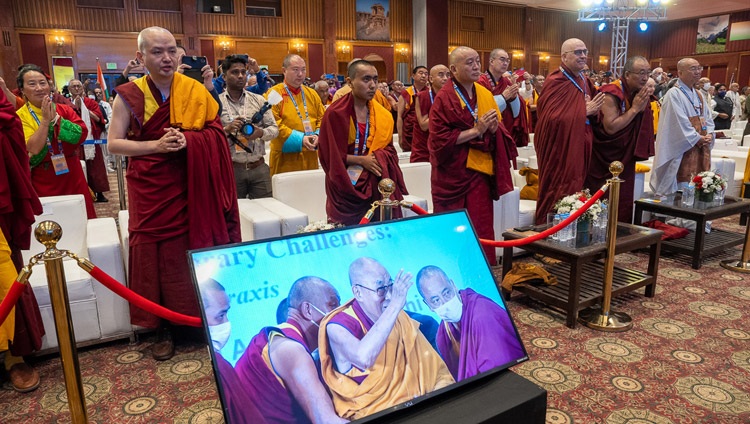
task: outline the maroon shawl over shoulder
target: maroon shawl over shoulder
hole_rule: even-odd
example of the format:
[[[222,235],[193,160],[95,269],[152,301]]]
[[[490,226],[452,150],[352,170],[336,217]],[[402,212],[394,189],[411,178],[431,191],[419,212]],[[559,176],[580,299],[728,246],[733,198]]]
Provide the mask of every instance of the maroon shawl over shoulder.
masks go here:
[[[586,114],[586,102],[583,93],[562,73],[562,68],[575,80],[581,88],[585,88],[586,94],[593,98],[596,93],[596,89],[589,79],[578,75],[561,65],[561,69],[554,71],[545,81],[544,88],[538,102],[537,109],[538,119],[534,142],[537,155],[539,172],[539,195],[536,211],[536,224],[546,223],[546,216],[553,208],[555,203],[564,196],[572,194],[582,189],[589,166],[593,138],[592,129]]]
[[[390,137],[391,141],[385,147],[372,152],[375,156],[382,169],[380,178],[364,169],[356,184],[352,184],[348,174],[346,160],[347,154],[353,154],[354,144],[349,143],[351,122],[356,122],[353,94],[349,93],[328,107],[321,123],[319,139],[319,158],[326,175],[325,181],[327,198],[326,209],[329,221],[350,225],[356,225],[366,213],[374,201],[383,199],[377,187],[381,179],[388,178],[394,181],[396,189],[392,198],[401,201],[404,194],[408,194],[398,162],[398,157],[392,142],[393,122],[389,112],[376,102],[370,101],[371,118],[370,133],[377,137]],[[400,207],[393,210],[393,217],[401,217]],[[368,144],[365,154],[371,153]]]
[[[21,251],[30,248],[31,226],[35,220],[35,215],[42,214],[42,206],[32,185],[29,161],[22,124],[15,110],[15,105],[9,102],[4,94],[0,94],[0,164],[0,227],[11,249],[11,257],[18,272],[24,266]],[[37,302],[30,284],[26,284],[21,296],[16,304],[14,338],[10,351],[15,355],[27,355],[41,348],[41,338],[45,333]]]
[[[440,354],[454,378],[459,381],[500,366],[508,364],[525,356],[524,350],[516,334],[507,311],[502,308],[490,299],[477,293],[470,288],[459,291],[463,310],[458,331],[451,323],[441,322],[436,338],[438,350]],[[453,341],[458,342],[458,351]]]
[[[607,179],[612,178],[608,168],[613,160],[623,162],[624,170],[619,177],[624,180],[620,185],[618,215],[618,221],[628,223],[632,222],[635,170],[635,161],[643,160],[654,154],[654,131],[650,102],[627,126],[615,134],[607,134],[600,119],[593,123],[593,146],[591,159],[585,185],[593,193],[604,185]],[[631,107],[633,99],[638,92],[628,95],[627,100],[624,94],[630,91],[624,79],[602,86],[599,90],[617,98],[616,105],[619,109],[624,103],[626,111]]]
[[[416,100],[415,103],[415,117],[411,147],[410,162],[429,162],[429,150],[427,144],[429,135],[429,131],[424,131],[422,130],[416,117]],[[431,108],[434,97],[437,93],[433,93],[432,88],[428,86],[428,89],[420,92],[415,96],[419,103],[421,116],[428,116]]]

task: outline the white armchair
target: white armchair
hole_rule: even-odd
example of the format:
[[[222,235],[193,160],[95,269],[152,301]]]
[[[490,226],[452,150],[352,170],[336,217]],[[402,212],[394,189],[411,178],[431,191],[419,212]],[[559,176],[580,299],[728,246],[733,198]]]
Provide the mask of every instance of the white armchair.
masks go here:
[[[61,225],[63,232],[58,248],[70,251],[81,257],[87,257],[102,270],[124,285],[126,280],[125,271],[115,220],[110,218],[87,219],[84,199],[83,195],[40,197],[45,212],[36,218],[35,226],[42,221],[51,220]],[[132,330],[127,302],[96,281],[73,260],[67,257],[63,262],[73,326],[78,345],[87,345],[120,338],[132,337]],[[41,263],[33,268],[33,272],[29,280],[39,305],[46,334],[42,340],[42,352],[54,350],[58,345],[45,268]],[[22,252],[26,263],[32,255],[44,252],[44,247],[32,237],[31,249]]]

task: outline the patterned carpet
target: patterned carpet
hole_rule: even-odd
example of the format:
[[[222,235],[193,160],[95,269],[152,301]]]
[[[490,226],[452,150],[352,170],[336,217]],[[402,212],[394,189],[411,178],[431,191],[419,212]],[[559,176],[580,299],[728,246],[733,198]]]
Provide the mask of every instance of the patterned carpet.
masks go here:
[[[750,331],[745,323],[750,312],[750,275],[732,272],[718,266],[719,260],[739,257],[740,250],[734,249],[708,259],[700,270],[693,270],[685,256],[662,255],[655,298],[643,297],[643,290],[616,298],[613,308],[633,316],[634,328],[626,333],[603,333],[580,326],[574,331],[566,327],[562,314],[515,294],[509,306],[531,359],[511,369],[549,391],[547,423],[666,424],[721,424],[750,423]],[[172,360],[157,363],[151,357],[149,348],[154,339],[146,337],[132,347],[125,341],[79,351],[90,423],[220,423],[222,419],[209,359],[205,346],[195,343],[178,345],[178,352]],[[18,395],[5,382],[0,391],[0,423],[70,423],[59,357],[46,357],[34,361],[42,376],[42,385],[36,392]],[[617,264],[645,271],[648,255],[641,253],[618,255]],[[117,210],[117,194],[109,193],[110,203],[97,205],[98,209],[109,214]],[[732,218],[714,224],[738,232],[744,231]]]

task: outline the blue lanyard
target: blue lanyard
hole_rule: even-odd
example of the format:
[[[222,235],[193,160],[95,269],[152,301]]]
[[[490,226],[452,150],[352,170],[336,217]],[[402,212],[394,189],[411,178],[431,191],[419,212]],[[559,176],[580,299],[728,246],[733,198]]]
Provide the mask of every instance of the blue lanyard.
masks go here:
[[[584,95],[585,96],[586,95],[585,84],[583,89],[582,87],[581,87],[570,74],[568,74],[566,70],[561,67],[559,68],[562,72]]]
[[[36,122],[38,126],[42,126],[39,119],[35,112],[31,109],[30,105],[27,102],[27,107],[32,117],[33,117]],[[47,134],[46,142],[47,148],[51,155],[55,154],[53,150],[49,136]],[[63,149],[62,142],[58,140],[58,146],[61,154],[63,153]]]
[[[434,102],[434,97],[432,88],[430,86],[429,90],[429,94],[431,102],[431,106]]]
[[[477,123],[478,119],[478,101],[473,111],[472,111],[469,103],[461,92],[455,82],[453,83],[454,89],[455,91],[464,103],[471,113],[474,119],[474,122]]]
[[[368,109],[366,125],[365,129],[364,138],[361,148],[361,153],[364,154],[367,148],[367,140],[369,136],[369,127],[370,121],[369,123],[370,114]],[[355,122],[356,134],[354,144],[354,156],[359,156],[360,154],[359,139],[360,141],[359,135],[360,136],[359,126],[355,118]]]
[[[696,113],[700,113],[702,116],[702,105],[699,98],[698,102],[699,104],[697,107],[696,105],[693,101],[692,97],[688,94],[682,85],[678,84],[678,86],[683,93],[688,99],[696,112]]]
[[[623,99],[624,99],[621,103],[621,113],[624,114],[625,112],[626,103],[627,99],[627,94],[625,91],[624,85],[621,79],[620,85],[623,95]]]
[[[294,97],[286,84],[283,85],[288,94],[292,102],[299,117],[302,121],[310,119],[309,116],[306,104],[306,100],[304,92],[304,88],[300,85],[300,91],[302,99],[305,112],[305,118],[303,119],[298,107],[298,105]]]

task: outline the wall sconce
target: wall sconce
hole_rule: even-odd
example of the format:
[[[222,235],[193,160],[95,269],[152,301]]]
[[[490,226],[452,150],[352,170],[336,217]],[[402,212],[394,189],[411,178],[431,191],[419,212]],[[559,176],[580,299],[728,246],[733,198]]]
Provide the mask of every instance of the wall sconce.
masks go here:
[[[523,56],[525,55],[521,52],[513,52],[512,54],[513,58],[518,59],[525,57]]]
[[[543,61],[549,61],[550,57],[549,55],[543,54],[544,55],[540,55],[540,60]]]
[[[339,49],[342,54],[346,54],[350,53],[351,49],[351,46],[347,44],[340,44],[339,47]]]
[[[599,60],[599,64],[602,65],[607,65],[609,61],[607,57],[600,57]]]
[[[65,44],[65,40],[63,36],[55,36],[54,39],[57,47],[63,47]]]
[[[293,48],[295,49],[297,53],[299,53],[303,51],[305,47],[304,43],[298,42],[293,44]]]
[[[225,40],[220,42],[219,41],[219,45],[224,52],[228,51],[230,48],[230,42]]]
[[[402,56],[407,56],[409,52],[409,49],[406,47],[401,47],[397,49],[397,52]]]

